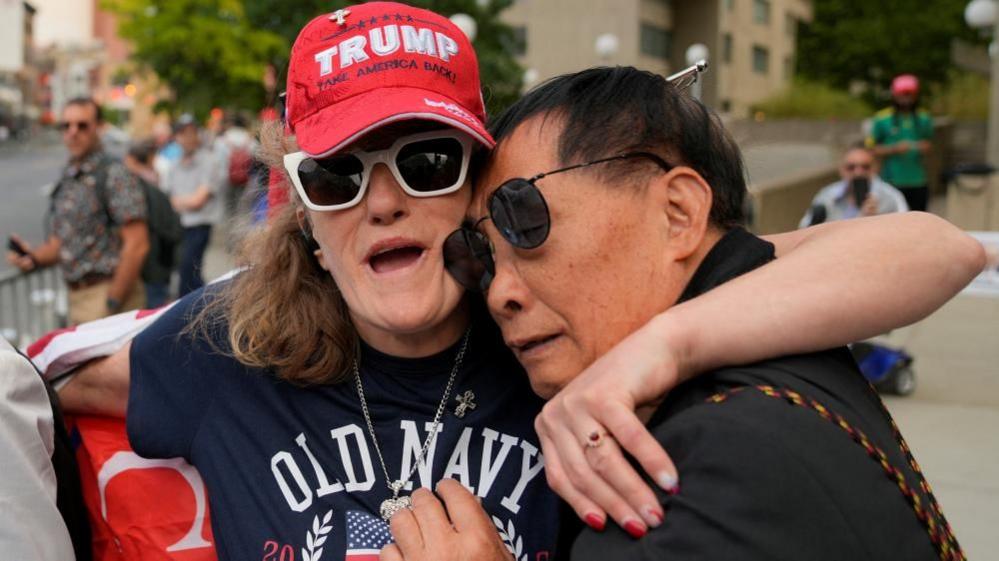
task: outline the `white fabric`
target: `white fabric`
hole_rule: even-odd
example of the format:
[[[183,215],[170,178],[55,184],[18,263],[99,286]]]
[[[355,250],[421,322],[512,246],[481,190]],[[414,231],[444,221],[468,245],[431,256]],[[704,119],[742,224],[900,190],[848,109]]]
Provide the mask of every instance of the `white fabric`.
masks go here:
[[[92,359],[112,354],[121,348],[170,306],[154,312],[133,310],[82,324],[73,329],[59,333],[53,337],[41,348],[29,348],[29,355],[32,361],[49,381]]]
[[[51,458],[54,447],[54,423],[51,405],[44,384],[27,360],[16,352],[5,339],[0,338],[0,389],[4,398],[0,405],[0,496],[0,556],[7,559],[67,561],[75,558],[68,530],[56,505],[56,477]]]

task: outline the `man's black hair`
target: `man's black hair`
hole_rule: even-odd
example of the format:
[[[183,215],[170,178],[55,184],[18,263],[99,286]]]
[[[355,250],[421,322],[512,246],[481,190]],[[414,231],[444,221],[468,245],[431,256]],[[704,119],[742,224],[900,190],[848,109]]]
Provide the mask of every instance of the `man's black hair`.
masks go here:
[[[699,102],[675,87],[662,76],[630,67],[600,67],[555,77],[534,88],[497,118],[489,128],[498,145],[521,124],[534,116],[554,117],[563,126],[558,143],[558,156],[562,165],[571,165],[627,152],[644,151],[660,154],[669,164],[687,166],[698,172],[711,187],[714,196],[709,220],[716,226],[727,229],[744,223],[744,202],[747,191],[741,156],[738,148],[717,117]]]
[[[94,108],[96,123],[101,124],[103,121],[103,111],[100,105],[93,97],[81,96],[79,97],[75,97],[66,102],[65,107],[76,105],[77,106],[91,106]]]

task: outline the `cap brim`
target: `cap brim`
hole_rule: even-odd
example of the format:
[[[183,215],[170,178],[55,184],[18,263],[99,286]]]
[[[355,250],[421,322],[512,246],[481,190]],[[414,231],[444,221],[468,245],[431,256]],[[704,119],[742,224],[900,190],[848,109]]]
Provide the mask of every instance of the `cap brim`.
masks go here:
[[[469,111],[453,100],[440,94],[417,88],[396,87],[371,90],[334,104],[310,116],[295,124],[295,133],[299,148],[311,157],[323,157],[337,152],[368,133],[387,124],[409,120],[423,120],[436,121],[465,132],[486,147],[491,148],[496,144],[482,122]]]

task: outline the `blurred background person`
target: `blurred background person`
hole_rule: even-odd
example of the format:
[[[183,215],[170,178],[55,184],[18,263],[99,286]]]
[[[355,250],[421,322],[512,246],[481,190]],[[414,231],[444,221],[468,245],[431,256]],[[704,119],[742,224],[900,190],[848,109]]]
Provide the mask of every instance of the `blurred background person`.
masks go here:
[[[919,83],[917,77],[908,73],[895,77],[891,84],[892,106],[881,111],[875,115],[868,143],[873,147],[874,152],[883,162],[881,177],[901,191],[905,197],[909,210],[926,211],[928,201],[928,176],[925,159],[932,146],[933,130],[932,118],[928,112],[919,108]]]
[[[840,180],[825,187],[816,194],[809,209],[802,218],[799,227],[803,227],[824,222],[905,211],[909,210],[904,196],[900,191],[884,181],[877,174],[877,161],[872,151],[864,146],[855,146],[845,151],[839,166]]]
[[[210,240],[213,226],[222,220],[222,207],[219,195],[219,180],[217,170],[217,161],[212,153],[202,146],[199,125],[192,115],[183,115],[178,119],[175,129],[175,138],[183,153],[182,157],[169,169],[160,186],[169,196],[174,209],[179,213],[184,230],[180,268],[180,297],[203,286],[202,267],[204,254]]]
[[[149,250],[141,273],[146,292],[146,308],[159,308],[169,301],[169,290],[172,273],[176,267],[177,258],[176,253],[183,235],[179,216],[172,207],[169,199],[160,187],[159,175],[154,168],[154,162],[158,147],[153,139],[132,143],[124,160],[125,166],[142,182],[147,199],[147,220],[150,229],[149,238]]]
[[[149,246],[146,222],[146,200],[137,179],[121,163],[110,158],[103,150],[99,134],[102,117],[100,106],[91,98],[75,98],[66,104],[59,127],[70,158],[50,197],[46,242],[35,249],[16,234],[11,235],[7,261],[24,271],[57,264],[61,266],[69,294],[69,321],[73,324],[94,320],[122,311],[145,307],[145,295],[139,275]]]

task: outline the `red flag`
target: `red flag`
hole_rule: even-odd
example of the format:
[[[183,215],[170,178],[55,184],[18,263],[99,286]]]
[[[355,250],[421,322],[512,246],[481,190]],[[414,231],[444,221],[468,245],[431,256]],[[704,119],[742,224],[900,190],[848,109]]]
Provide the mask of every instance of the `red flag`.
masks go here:
[[[78,417],[72,421],[74,440],[78,441],[77,453],[84,496],[92,529],[95,561],[120,561],[138,559],[145,561],[215,561],[216,557],[209,520],[206,488],[197,470],[182,459],[152,460],[141,458],[133,452],[128,442],[123,420],[104,417]]]

